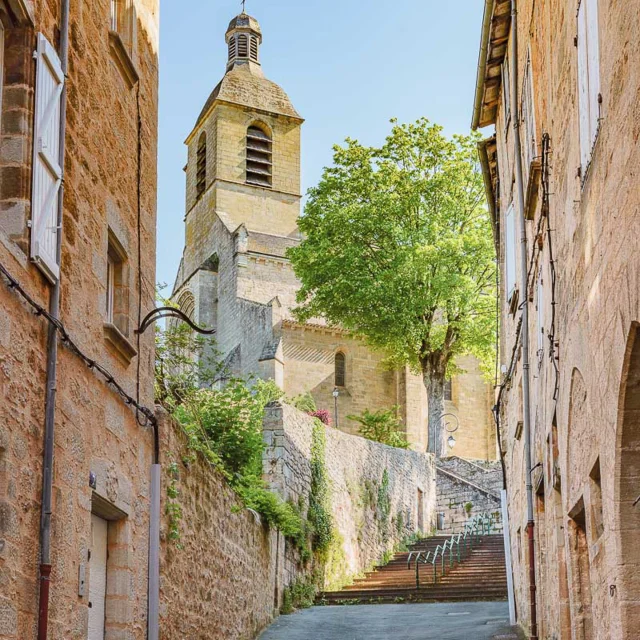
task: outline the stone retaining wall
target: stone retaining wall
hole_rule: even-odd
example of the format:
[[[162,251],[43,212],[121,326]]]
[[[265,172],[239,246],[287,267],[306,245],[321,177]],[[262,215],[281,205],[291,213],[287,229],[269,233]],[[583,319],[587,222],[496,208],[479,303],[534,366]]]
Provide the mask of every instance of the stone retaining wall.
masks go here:
[[[369,568],[409,535],[421,530],[429,531],[435,526],[435,464],[431,455],[389,447],[360,437],[346,434],[330,427],[323,427],[326,435],[326,465],[331,484],[331,507],[339,545],[340,561],[325,573],[326,587],[333,586]],[[265,438],[267,445],[264,462],[264,474],[271,487],[287,500],[307,504],[311,485],[311,448],[315,419],[287,405],[275,404],[267,408],[265,420]]]

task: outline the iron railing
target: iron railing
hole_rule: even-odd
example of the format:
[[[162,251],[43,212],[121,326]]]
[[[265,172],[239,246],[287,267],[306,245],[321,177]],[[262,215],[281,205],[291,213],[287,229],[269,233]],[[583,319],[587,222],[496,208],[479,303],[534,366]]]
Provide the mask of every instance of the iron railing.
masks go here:
[[[416,589],[420,589],[420,565],[432,564],[433,569],[433,584],[437,584],[438,576],[438,565],[440,565],[440,579],[446,575],[446,564],[450,570],[456,561],[459,565],[465,559],[484,535],[490,535],[495,527],[494,517],[490,514],[479,514],[466,524],[463,533],[454,534],[442,544],[437,546],[435,550],[426,552],[422,551],[414,551],[409,554],[407,564],[409,570],[413,562],[415,563]]]

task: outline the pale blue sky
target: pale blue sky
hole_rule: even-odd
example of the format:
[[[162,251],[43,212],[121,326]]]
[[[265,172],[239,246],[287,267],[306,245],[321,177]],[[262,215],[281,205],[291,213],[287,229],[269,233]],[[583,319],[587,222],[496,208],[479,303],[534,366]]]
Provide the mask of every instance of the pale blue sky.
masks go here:
[[[482,0],[461,0],[452,3],[439,0],[408,0],[397,2],[386,0],[247,0],[247,11],[261,22],[264,40],[260,56],[266,76],[282,86],[303,118],[302,177],[303,191],[318,182],[323,167],[331,163],[332,145],[349,136],[368,144],[379,144],[388,132],[390,117],[407,123],[423,116],[443,125],[448,133],[468,132],[470,126],[483,6]],[[226,56],[225,31],[230,19],[240,11],[240,0],[164,0],[161,6],[159,184],[158,207],[158,281],[172,284],[182,251],[184,235],[184,167],[186,160],[185,140],[209,94],[224,74]]]

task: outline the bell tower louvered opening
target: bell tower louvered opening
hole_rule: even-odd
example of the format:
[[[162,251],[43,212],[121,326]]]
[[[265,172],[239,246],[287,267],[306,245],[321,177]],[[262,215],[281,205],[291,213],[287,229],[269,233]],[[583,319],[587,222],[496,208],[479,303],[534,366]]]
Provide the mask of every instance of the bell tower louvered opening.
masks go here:
[[[250,126],[247,131],[246,158],[246,183],[266,188],[272,188],[272,138],[260,128],[256,126]]]
[[[262,32],[256,19],[244,13],[242,13],[232,20],[227,31],[225,36],[228,47],[228,56],[227,71],[236,66],[250,65],[252,72],[260,72],[252,65],[260,65],[259,59],[260,47],[262,43]]]
[[[207,142],[206,133],[203,132],[200,137],[198,144],[197,152],[196,175],[196,192],[197,198],[200,198],[204,193],[206,189],[207,167]]]

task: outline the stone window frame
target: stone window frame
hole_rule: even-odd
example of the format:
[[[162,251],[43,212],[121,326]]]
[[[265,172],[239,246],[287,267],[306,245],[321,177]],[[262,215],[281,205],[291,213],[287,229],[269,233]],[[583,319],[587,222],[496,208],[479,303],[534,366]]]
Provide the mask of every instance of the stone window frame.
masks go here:
[[[33,134],[33,117],[35,82],[35,68],[33,64],[33,52],[35,48],[35,34],[33,18],[29,7],[21,0],[0,0],[0,22],[3,28],[2,67],[0,98],[0,204],[0,241],[25,269],[28,265],[31,210],[31,197]],[[5,73],[11,68],[10,77]]]
[[[274,140],[273,129],[263,121],[259,120],[252,120],[247,124],[246,135],[245,162],[245,183],[252,186],[271,190],[273,187],[274,177],[273,173],[274,145]],[[252,171],[249,164],[251,162],[269,167],[269,174],[267,175],[260,172]],[[254,140],[255,147],[251,147],[252,142],[250,138],[251,129],[257,129],[266,137],[262,140]],[[250,158],[250,153],[259,154],[255,158]],[[259,176],[265,176],[262,180]],[[262,167],[253,167],[259,169]]]
[[[202,131],[198,139],[198,143],[196,153],[196,202],[203,196],[207,189],[207,151],[208,143],[206,131]]]
[[[137,13],[134,0],[110,0],[109,33],[110,55],[130,90],[139,82],[139,76],[136,67],[137,33]]]
[[[137,352],[130,340],[130,275],[131,269],[126,250],[111,227],[109,227],[106,255],[105,286],[105,298],[104,333],[105,338],[116,350],[128,365]]]

